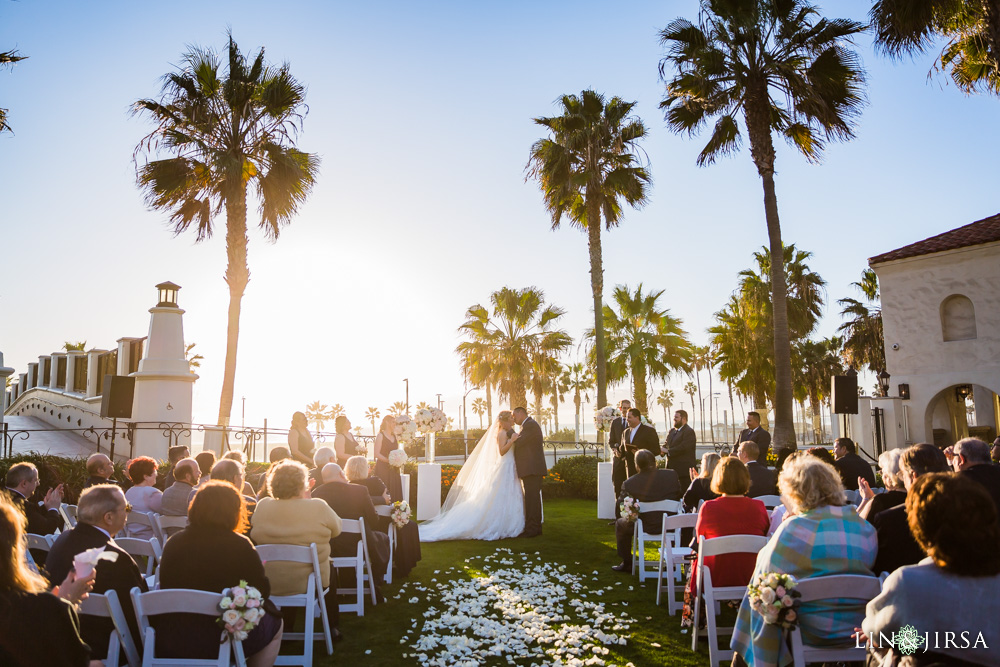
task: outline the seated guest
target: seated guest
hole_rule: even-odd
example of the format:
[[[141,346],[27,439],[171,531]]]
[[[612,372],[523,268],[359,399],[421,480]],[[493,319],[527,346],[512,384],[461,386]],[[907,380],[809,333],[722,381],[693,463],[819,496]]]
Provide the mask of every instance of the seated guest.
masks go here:
[[[731,535],[754,535],[765,536],[769,527],[768,514],[763,502],[746,496],[752,482],[747,467],[739,458],[730,456],[722,459],[713,472],[711,487],[721,497],[705,502],[700,509],[695,530],[695,546],[699,537],[708,539]],[[749,583],[755,559],[753,554],[723,554],[725,555],[705,557],[705,566],[712,572],[713,586],[740,586]],[[695,595],[697,589],[696,568],[692,567],[682,612],[682,627],[692,627]]]
[[[313,489],[312,497],[324,500],[341,519],[357,520],[363,518],[365,522],[367,544],[377,582],[382,581],[387,570],[389,555],[389,540],[387,534],[378,530],[379,518],[366,488],[362,486],[349,483],[340,466],[334,463],[327,463],[323,469],[323,484]],[[331,556],[352,556],[356,554],[359,535],[342,533],[331,541]]]
[[[637,473],[623,482],[620,496],[617,500],[620,504],[625,496],[633,497],[641,503],[664,500],[679,500],[681,491],[676,472],[670,469],[658,469],[655,456],[649,450],[641,449],[635,453]],[[619,517],[616,521],[616,535],[617,551],[622,563],[612,567],[615,571],[632,573],[632,546],[634,526],[632,521]],[[652,534],[661,532],[663,512],[642,512],[639,517],[642,524],[643,532]]]
[[[859,478],[864,480],[870,488],[876,485],[874,473],[870,464],[856,454],[856,444],[850,438],[842,437],[834,440],[835,467],[840,475],[845,489],[850,490],[859,490]]]
[[[102,560],[98,562],[93,592],[100,594],[112,589],[116,592],[137,645],[142,645],[130,597],[131,588],[137,587],[144,592],[148,590],[146,582],[133,558],[116,544],[113,537],[123,529],[130,508],[120,487],[108,484],[91,486],[81,494],[78,503],[76,527],[62,533],[52,546],[46,561],[50,584],[63,581],[74,566],[74,556],[89,549],[103,547],[105,551],[117,553],[116,561]],[[91,647],[95,657],[104,657],[113,625],[111,619],[85,616],[81,620],[82,636]]]
[[[179,461],[174,468],[175,482],[163,492],[161,500],[161,513],[166,516],[187,516],[188,508],[195,491],[195,487],[201,478],[201,471],[195,459],[187,458]]]
[[[961,476],[965,476],[981,484],[987,491],[993,499],[1000,512],[1000,468],[991,465],[990,456],[990,447],[984,442],[975,438],[965,438],[957,442],[954,447],[953,467]]]
[[[0,494],[0,629],[0,665],[21,666],[86,667],[91,664],[89,647],[80,636],[80,623],[74,604],[87,596],[87,592],[93,584],[94,574],[85,579],[76,580],[75,573],[70,573],[64,582],[49,594],[46,580],[29,566],[25,546],[25,517],[5,495]]]
[[[784,521],[757,557],[752,579],[762,572],[788,573],[800,580],[811,577],[852,574],[871,576],[877,545],[874,528],[857,515],[853,506],[844,504],[844,490],[837,469],[812,456],[794,454],[785,461],[779,480],[779,489],[791,516]],[[847,597],[801,605],[797,614],[803,642],[811,646],[853,645],[851,635],[864,617],[864,603]],[[780,626],[764,623],[762,616],[751,608],[748,597],[743,596],[730,646],[747,665],[766,665],[787,664],[791,658]]]
[[[191,589],[216,592],[239,585],[242,579],[261,592],[265,614],[243,642],[243,649],[251,667],[269,667],[273,665],[279,649],[283,632],[281,614],[269,599],[270,585],[262,563],[251,541],[242,534],[248,527],[246,508],[242,495],[228,482],[212,480],[200,486],[189,507],[189,526],[169,539],[163,549],[160,573],[160,589]],[[172,614],[153,618],[156,634],[156,656],[161,657],[188,658],[211,658],[218,655],[220,629],[212,618]],[[228,463],[239,465],[236,461],[222,460],[215,467]]]
[[[711,481],[714,470],[721,459],[720,455],[713,452],[703,454],[700,473],[693,467],[690,472],[691,484],[683,495],[682,500],[685,512],[693,512],[697,511],[700,501],[709,501],[719,496],[711,490]]]
[[[922,476],[912,484],[906,500],[907,519],[912,533],[928,557],[915,564],[896,569],[883,583],[882,592],[868,604],[862,628],[872,644],[872,651],[879,657],[892,650],[897,660],[903,657],[898,650],[881,642],[880,633],[887,635],[905,625],[933,630],[935,636],[959,638],[970,634],[974,643],[982,631],[983,641],[976,646],[961,641],[922,647],[912,658],[917,665],[1000,665],[994,647],[1000,645],[1000,595],[1000,525],[995,505],[984,488],[965,475],[931,473]]]
[[[339,607],[336,600],[336,584],[329,567],[330,542],[341,533],[341,520],[325,501],[311,497],[308,485],[308,470],[303,464],[290,460],[285,460],[271,467],[267,479],[267,485],[270,497],[260,498],[251,522],[251,538],[258,544],[287,544],[307,546],[315,542],[318,552],[322,587],[331,591],[326,597],[326,605],[334,633],[338,638],[341,634],[335,629],[339,618]],[[306,592],[306,583],[313,566],[299,563],[265,563],[265,569],[271,584],[272,594],[277,596],[294,595]],[[286,624],[291,625],[295,613],[286,617]]]
[[[836,459],[832,453],[824,447],[816,446],[808,449],[807,452],[811,455],[835,467]]]
[[[375,505],[389,504],[391,500],[385,485],[378,477],[371,475],[367,459],[363,456],[356,456],[349,457],[343,469],[345,474],[350,483],[366,487]]]
[[[64,527],[64,522],[58,510],[62,503],[63,485],[61,484],[47,491],[41,504],[30,500],[39,485],[39,475],[36,466],[29,462],[20,462],[11,466],[6,475],[5,484],[8,497],[26,518],[26,532],[41,535],[52,534]]]
[[[862,496],[862,502],[858,507],[858,513],[862,518],[869,519],[880,512],[905,502],[906,492],[899,478],[899,461],[903,450],[897,448],[882,453],[878,460],[885,491],[880,494],[875,494],[867,482],[862,481],[858,486]]]
[[[133,511],[148,513],[161,513],[161,505],[163,493],[155,487],[157,475],[157,462],[149,457],[141,456],[130,461],[127,470],[133,486],[128,489],[125,494],[126,501],[131,505]],[[130,529],[130,536],[135,538],[148,540],[154,536],[152,529],[144,525],[134,524]]]
[[[197,463],[200,471],[200,481],[198,484],[203,484],[210,480],[210,473],[217,460],[215,452],[211,450],[205,450],[195,455],[194,459]]]
[[[190,456],[188,447],[184,445],[172,446],[168,448],[168,456],[169,468],[166,473],[165,477],[158,481],[157,487],[162,491],[168,488],[173,484],[175,480],[173,472],[173,467],[181,460]]]
[[[334,449],[330,447],[323,446],[316,449],[313,455],[313,462],[314,466],[309,473],[309,478],[314,482],[313,487],[314,489],[324,483],[323,476],[323,470],[326,465],[330,463],[336,463],[336,455]]]
[[[869,520],[877,531],[878,553],[874,566],[874,573],[892,572],[902,566],[916,564],[924,558],[925,554],[910,531],[907,521],[905,504],[901,504],[873,515],[869,513]],[[907,493],[915,480],[926,473],[943,472],[948,470],[947,460],[943,452],[933,445],[921,443],[905,449],[900,458],[900,476]]]
[[[237,460],[224,458],[216,463],[213,467],[210,476],[211,480],[227,482],[232,485],[235,489],[242,491],[244,487],[244,469],[242,464]],[[256,498],[252,496],[247,496],[242,493],[248,514],[252,515],[257,503]]]
[[[81,489],[86,489],[93,485],[102,484],[117,484],[119,483],[111,478],[114,473],[114,465],[107,455],[99,453],[95,453],[87,459],[86,466],[88,478]]]
[[[759,455],[757,442],[745,441],[739,444],[737,451],[737,456],[747,467],[751,481],[747,496],[752,498],[765,495],[774,495],[776,490],[776,473],[772,471],[757,461]]]
[[[242,451],[238,450],[231,450],[225,453],[221,460],[233,460],[239,463],[244,471],[244,478],[242,492],[243,496],[249,496],[254,498],[254,503],[256,500],[256,492],[254,486],[247,481],[245,472],[246,468],[246,457]]]
[[[267,486],[267,477],[271,468],[277,463],[291,458],[290,452],[287,447],[279,446],[271,450],[269,456],[270,468],[257,475],[252,483],[254,488],[258,490],[257,495],[257,500],[270,495]]]

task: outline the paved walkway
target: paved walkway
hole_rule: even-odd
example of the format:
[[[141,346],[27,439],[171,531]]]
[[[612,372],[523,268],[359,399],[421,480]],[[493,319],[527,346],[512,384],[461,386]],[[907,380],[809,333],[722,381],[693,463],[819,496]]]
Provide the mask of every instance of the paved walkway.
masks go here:
[[[15,456],[30,452],[55,455],[65,457],[85,457],[97,451],[95,445],[76,431],[53,430],[52,426],[37,418],[21,416],[6,416],[3,420],[7,423],[9,435],[12,439],[13,452]],[[27,439],[14,431],[23,431],[27,433]]]

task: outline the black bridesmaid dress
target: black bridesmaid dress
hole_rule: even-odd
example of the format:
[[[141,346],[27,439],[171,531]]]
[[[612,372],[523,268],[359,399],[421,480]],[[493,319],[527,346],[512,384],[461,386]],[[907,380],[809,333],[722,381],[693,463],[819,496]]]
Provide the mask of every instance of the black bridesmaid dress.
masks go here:
[[[400,472],[399,468],[393,467],[386,462],[376,459],[374,472],[377,477],[383,480],[390,495],[392,502],[397,502],[403,499]],[[390,452],[398,448],[398,444],[394,437],[391,439],[382,433],[381,445],[378,454],[387,458]]]

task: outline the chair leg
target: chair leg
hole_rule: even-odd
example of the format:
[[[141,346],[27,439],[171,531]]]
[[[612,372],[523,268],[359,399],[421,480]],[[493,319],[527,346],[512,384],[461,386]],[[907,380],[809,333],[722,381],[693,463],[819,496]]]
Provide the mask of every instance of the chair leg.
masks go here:
[[[359,562],[356,566],[356,602],[358,609],[358,615],[359,617],[364,615],[364,609],[365,587],[364,580],[363,563]]]
[[[675,565],[671,559],[669,566],[667,581],[668,609],[668,615],[672,616],[677,612],[676,591],[674,572]]]
[[[701,602],[700,586],[698,586],[695,593],[694,600],[693,626],[692,629],[692,651],[697,651],[697,648],[699,633]]]
[[[323,591],[320,588],[316,604],[317,604],[323,630],[326,649],[329,656],[333,654],[332,636],[327,609],[325,604]]]

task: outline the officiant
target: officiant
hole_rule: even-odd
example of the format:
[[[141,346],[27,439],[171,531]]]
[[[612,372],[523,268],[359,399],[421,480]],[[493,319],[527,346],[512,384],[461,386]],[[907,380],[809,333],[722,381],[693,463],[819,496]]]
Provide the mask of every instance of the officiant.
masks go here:
[[[660,448],[659,439],[655,428],[647,424],[643,424],[640,410],[631,407],[626,414],[626,429],[622,436],[622,446],[628,453],[627,460],[629,477],[634,476],[637,472],[635,460],[635,454],[639,451],[644,450],[648,451],[655,457],[660,455]]]

